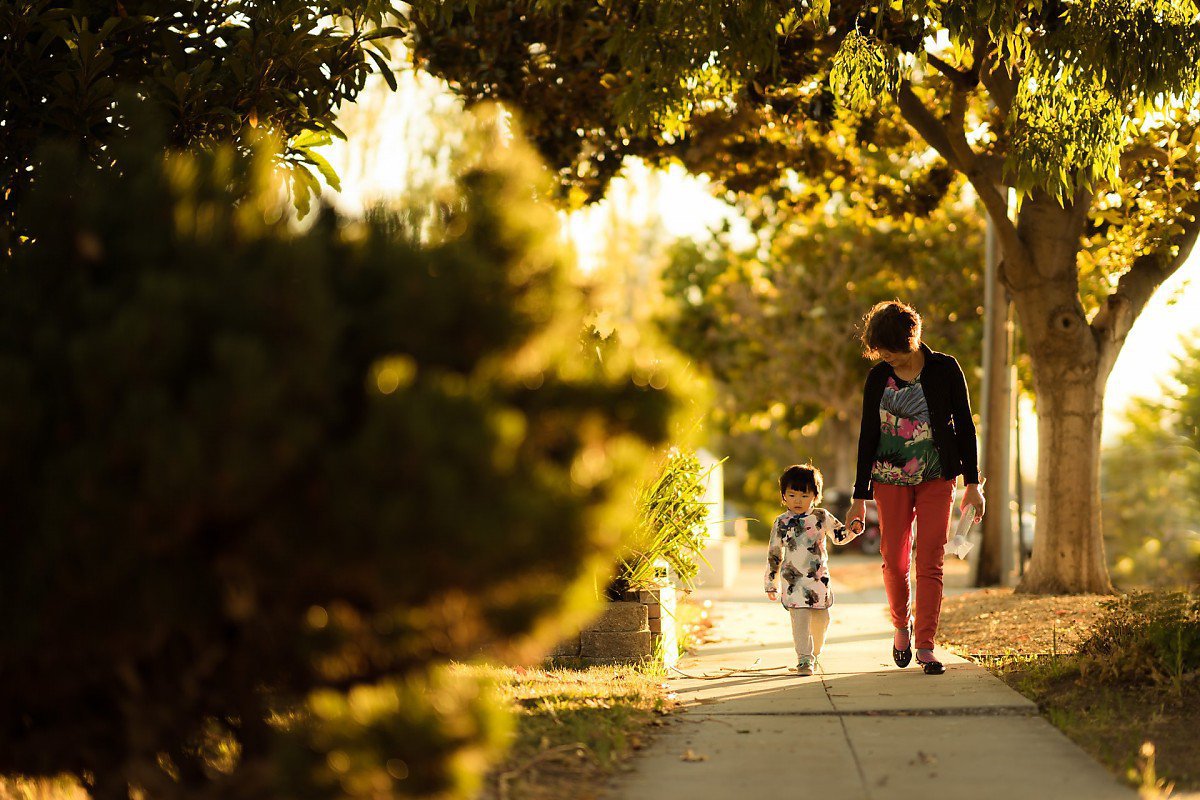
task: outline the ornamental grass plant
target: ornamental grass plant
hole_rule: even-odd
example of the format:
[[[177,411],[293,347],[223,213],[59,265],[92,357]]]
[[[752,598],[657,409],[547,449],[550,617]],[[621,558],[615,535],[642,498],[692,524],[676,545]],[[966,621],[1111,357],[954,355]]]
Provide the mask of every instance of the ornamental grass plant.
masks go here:
[[[694,585],[708,537],[707,522],[710,505],[704,501],[705,491],[716,465],[704,466],[694,451],[672,449],[665,455],[657,475],[642,486],[636,499],[637,525],[635,534],[622,550],[618,574],[614,584],[622,590],[653,590],[663,585],[665,567],[684,589]]]

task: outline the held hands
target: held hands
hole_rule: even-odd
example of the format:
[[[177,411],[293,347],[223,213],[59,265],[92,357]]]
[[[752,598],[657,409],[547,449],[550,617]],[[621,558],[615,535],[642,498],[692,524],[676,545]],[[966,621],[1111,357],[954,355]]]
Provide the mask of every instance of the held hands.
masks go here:
[[[850,505],[850,510],[846,514],[847,524],[851,524],[858,519],[861,521],[866,518],[866,500],[854,500]]]
[[[983,520],[985,509],[985,501],[982,492],[982,485],[968,484],[962,498],[960,505],[960,511],[965,509],[968,506],[974,506],[975,510],[975,515],[974,522],[977,523]]]
[[[849,519],[847,523],[834,531],[833,536],[835,543],[840,544],[845,544],[851,541],[863,532],[865,525],[862,519]]]
[[[862,499],[854,499],[851,504],[850,508],[847,515],[847,525],[850,526],[856,521],[865,526],[864,522],[866,514],[866,501]]]

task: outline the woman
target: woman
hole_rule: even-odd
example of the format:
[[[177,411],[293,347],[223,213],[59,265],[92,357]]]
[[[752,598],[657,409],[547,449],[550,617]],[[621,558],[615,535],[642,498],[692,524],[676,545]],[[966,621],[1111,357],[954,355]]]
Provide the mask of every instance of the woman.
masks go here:
[[[847,521],[865,518],[865,500],[874,499],[879,510],[884,582],[894,628],[893,657],[897,666],[906,667],[913,657],[912,646],[915,637],[916,659],[927,675],[943,674],[945,668],[933,655],[943,593],[943,561],[957,476],[962,475],[966,486],[961,507],[974,506],[976,523],[983,518],[984,500],[979,486],[977,446],[964,375],[954,357],[934,351],[921,342],[921,318],[914,308],[897,300],[876,304],[866,316],[862,337],[865,357],[881,360],[870,370],[865,384],[854,498]],[[910,554],[912,550],[914,517],[917,522],[915,632],[910,621]]]

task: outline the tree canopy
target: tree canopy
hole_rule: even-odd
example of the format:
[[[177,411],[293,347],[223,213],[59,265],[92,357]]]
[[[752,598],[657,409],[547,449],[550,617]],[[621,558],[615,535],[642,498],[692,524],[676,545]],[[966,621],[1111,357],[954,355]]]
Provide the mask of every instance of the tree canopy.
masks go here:
[[[13,210],[38,176],[34,157],[40,143],[53,139],[67,140],[99,165],[114,162],[113,142],[127,133],[130,105],[151,102],[169,122],[167,145],[177,147],[232,142],[248,147],[247,131],[268,131],[286,144],[280,158],[291,168],[295,198],[303,209],[318,189],[317,172],[336,187],[337,177],[314,148],[342,134],[335,121],[339,104],[354,99],[372,70],[381,70],[388,77],[386,37],[396,32],[385,25],[399,7],[390,0],[349,0],[327,3],[286,0],[236,4],[206,0],[122,0],[116,3],[93,0],[21,0],[0,4],[0,182],[0,230],[10,236]]]
[[[658,320],[670,341],[713,373],[721,389],[710,427],[720,436],[720,451],[730,455],[727,475],[737,483],[728,491],[751,502],[774,498],[777,471],[800,458],[812,458],[824,470],[827,487],[848,490],[852,481],[865,363],[856,328],[864,308],[877,300],[910,295],[925,285],[919,303],[930,345],[955,354],[976,386],[983,293],[978,263],[982,256],[982,229],[970,207],[949,201],[930,216],[900,223],[875,219],[867,208],[842,204],[787,215],[759,228],[757,246],[737,248],[728,232],[719,232],[711,242],[678,244],[663,277],[664,308]]]
[[[1012,296],[1029,352],[1040,420],[1039,498],[1039,544],[1021,586],[1036,591],[1107,591],[1099,510],[1099,430],[1105,382],[1134,321],[1156,288],[1187,258],[1200,232],[1200,174],[1195,136],[1200,116],[1200,16],[1191,0],[1005,0],[781,3],[776,0],[724,3],[558,0],[472,0],[447,3],[416,3],[403,26],[417,60],[472,98],[482,89],[532,115],[534,136],[541,140],[540,106],[592,86],[591,100],[575,131],[580,138],[656,144],[655,153],[703,169],[738,191],[769,189],[780,204],[815,195],[813,185],[870,199],[882,187],[906,187],[898,213],[927,212],[954,172],[966,177],[993,222],[1004,255],[1000,275]],[[570,30],[575,15],[587,12],[595,31],[564,54],[548,18]],[[531,86],[533,65],[568,62],[582,65],[572,78]],[[477,58],[437,49],[443,32],[470,29]],[[572,162],[554,160],[561,173],[589,174],[580,148]],[[847,164],[837,155],[851,141],[874,157]],[[508,27],[491,27],[490,16],[508,13]],[[1010,211],[1010,194],[1021,201],[1015,217]]]

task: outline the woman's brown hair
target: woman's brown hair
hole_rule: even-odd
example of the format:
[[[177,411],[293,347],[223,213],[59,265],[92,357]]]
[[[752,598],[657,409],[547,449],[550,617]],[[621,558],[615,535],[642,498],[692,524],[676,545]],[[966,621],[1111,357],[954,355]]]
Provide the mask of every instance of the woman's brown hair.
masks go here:
[[[921,317],[913,307],[898,300],[876,303],[865,316],[861,338],[864,350],[864,357],[877,359],[880,349],[898,353],[913,352],[917,350],[921,340]]]

